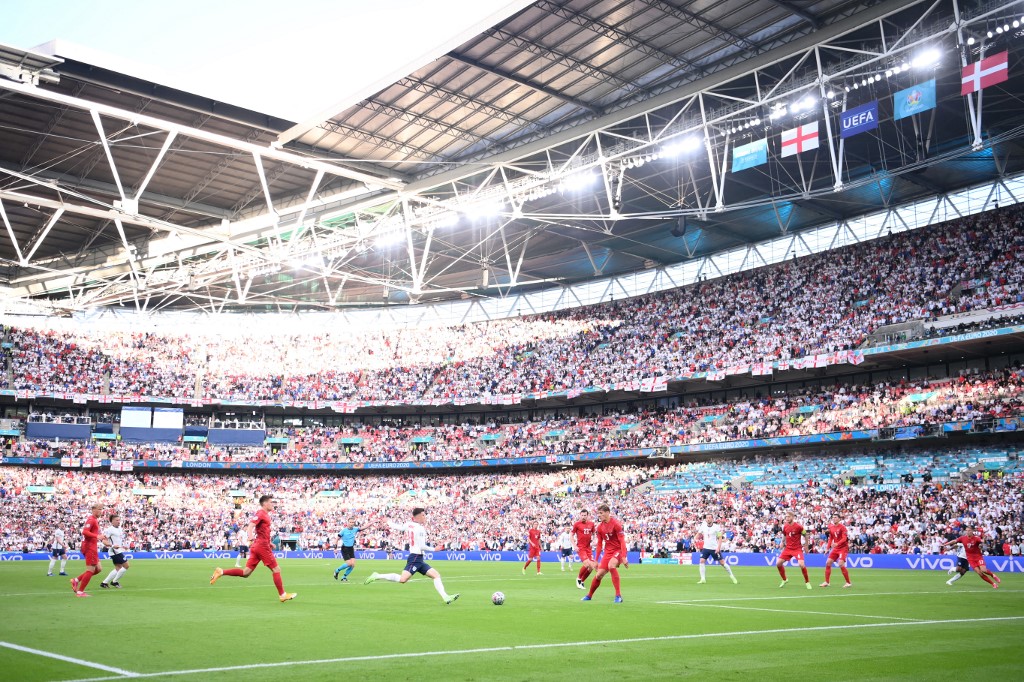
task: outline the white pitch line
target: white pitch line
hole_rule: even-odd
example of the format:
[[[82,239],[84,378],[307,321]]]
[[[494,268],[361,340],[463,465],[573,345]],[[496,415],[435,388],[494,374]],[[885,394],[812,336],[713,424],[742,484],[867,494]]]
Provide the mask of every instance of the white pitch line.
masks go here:
[[[904,622],[893,622],[742,631],[642,637],[632,638],[505,646],[470,649],[402,653],[267,663],[134,674],[135,678],[173,677],[191,675],[206,675],[214,673],[308,665],[317,665],[448,656],[471,655],[498,652],[513,652],[531,650],[584,647],[651,642],[663,642],[745,636],[768,635],[825,631],[913,626],[1015,621],[1024,620],[1024,616],[1010,616],[967,619],[956,619]],[[66,682],[102,682],[125,679],[123,676],[76,679]]]
[[[0,641],[0,646],[14,650],[71,663],[82,666],[114,673],[120,675],[116,679],[120,679],[128,677],[138,677],[137,673],[118,668],[76,658],[19,645],[4,641]]]
[[[695,603],[679,602],[678,604],[682,606],[694,606],[698,607],[770,612],[790,614],[801,614],[835,616],[843,616],[847,617],[918,622],[923,619],[908,618],[892,616],[854,614],[848,613],[826,612],[800,610],[778,609],[723,605],[725,604]]]

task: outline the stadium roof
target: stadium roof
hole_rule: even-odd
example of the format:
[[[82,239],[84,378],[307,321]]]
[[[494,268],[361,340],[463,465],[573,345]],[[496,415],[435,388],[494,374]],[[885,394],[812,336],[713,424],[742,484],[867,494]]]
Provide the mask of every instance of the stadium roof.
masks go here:
[[[36,301],[59,313],[127,304],[146,310],[291,310],[410,304],[508,294],[675,263],[1012,175],[1023,170],[1020,3],[823,0],[571,0],[537,2],[371,96],[320,121],[296,123],[171,88],[62,54],[58,45],[48,55],[0,46],[0,275],[10,298]],[[1010,80],[986,89],[981,100],[960,96],[961,64],[975,61],[1008,49]],[[893,94],[936,79],[936,109],[894,120]],[[878,99],[879,128],[839,141],[840,112]],[[782,158],[781,131],[818,121],[821,139],[818,149]],[[768,162],[734,173],[732,149],[764,138]]]

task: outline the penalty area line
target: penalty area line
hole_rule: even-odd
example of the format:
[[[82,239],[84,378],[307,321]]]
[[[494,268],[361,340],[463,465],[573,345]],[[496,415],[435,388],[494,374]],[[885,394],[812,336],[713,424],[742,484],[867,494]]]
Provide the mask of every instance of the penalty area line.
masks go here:
[[[287,661],[159,672],[131,674],[135,678],[152,678],[197,675],[207,675],[215,673],[308,665],[318,665],[449,656],[472,655],[499,652],[515,652],[519,651],[657,642],[666,642],[734,637],[829,631],[953,624],[967,624],[1024,620],[1024,616],[995,617],[855,624],[774,629],[641,637],[632,638],[518,645],[466,649],[401,653],[319,659],[300,661]],[[124,676],[76,679],[67,682],[101,682],[124,679]]]
[[[139,675],[134,672],[81,659],[19,645],[4,641],[0,641],[0,646],[10,649],[52,659],[58,660],[117,674],[119,676],[111,679],[133,678]]]

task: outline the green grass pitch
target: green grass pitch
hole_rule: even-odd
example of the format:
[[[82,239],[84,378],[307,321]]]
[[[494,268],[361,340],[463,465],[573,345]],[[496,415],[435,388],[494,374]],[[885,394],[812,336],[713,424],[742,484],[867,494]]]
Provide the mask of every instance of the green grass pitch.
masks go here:
[[[95,577],[87,600],[73,597],[67,578],[46,577],[46,562],[0,563],[0,679],[16,681],[151,678],[161,680],[459,680],[676,679],[700,676],[718,680],[921,680],[1020,679],[1024,673],[1024,575],[1004,574],[1001,589],[993,590],[972,573],[948,588],[944,571],[852,570],[854,588],[844,591],[838,570],[829,589],[820,589],[822,570],[811,570],[813,590],[805,590],[797,570],[790,568],[790,584],[782,590],[772,568],[736,568],[737,586],[717,567],[709,567],[707,585],[697,585],[696,566],[634,565],[622,572],[624,604],[612,605],[613,589],[607,577],[591,603],[582,603],[572,574],[546,563],[543,576],[521,575],[518,563],[436,562],[449,592],[461,592],[460,600],[446,607],[428,580],[417,578],[405,585],[361,582],[372,570],[401,571],[402,562],[360,561],[347,585],[330,577],[337,562],[295,559],[281,562],[286,589],[299,592],[296,601],[279,603],[268,571],[261,566],[248,580],[226,577],[211,587],[207,581],[216,562],[203,560],[137,560],[122,581],[124,590],[101,590]],[[504,606],[492,606],[489,595],[500,590],[507,596]],[[72,576],[82,571],[81,561],[68,564]]]

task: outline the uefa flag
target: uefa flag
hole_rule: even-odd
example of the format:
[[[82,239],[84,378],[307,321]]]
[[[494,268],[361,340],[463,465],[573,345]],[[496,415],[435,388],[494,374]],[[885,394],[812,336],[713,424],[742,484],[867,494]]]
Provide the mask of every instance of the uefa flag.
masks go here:
[[[786,157],[798,154],[802,152],[817,149],[819,145],[818,122],[814,121],[793,129],[783,131],[781,135],[781,156]]]
[[[741,145],[734,147],[733,153],[732,172],[736,172],[742,170],[767,163],[767,139],[760,139],[745,145]]]
[[[961,95],[966,95],[1003,82],[1008,79],[1008,51],[1004,51],[962,68],[962,86]]]
[[[898,120],[936,108],[936,99],[935,78],[925,82],[900,91],[893,95],[894,120]]]

